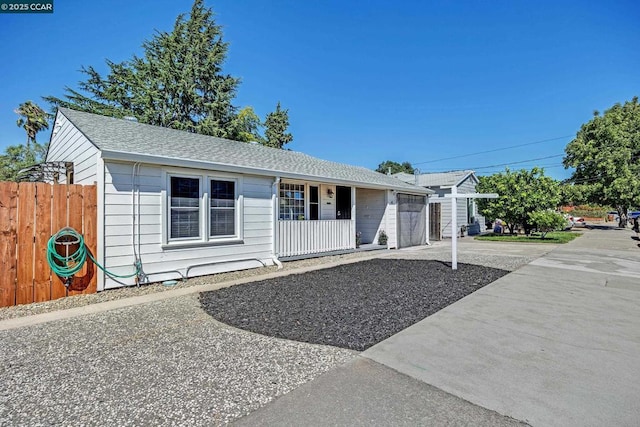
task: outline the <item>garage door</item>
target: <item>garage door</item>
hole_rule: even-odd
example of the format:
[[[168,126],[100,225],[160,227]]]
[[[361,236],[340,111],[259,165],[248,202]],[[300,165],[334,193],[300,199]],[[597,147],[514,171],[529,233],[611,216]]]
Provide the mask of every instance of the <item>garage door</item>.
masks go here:
[[[426,244],[426,197],[406,194],[398,194],[399,247],[408,247]]]

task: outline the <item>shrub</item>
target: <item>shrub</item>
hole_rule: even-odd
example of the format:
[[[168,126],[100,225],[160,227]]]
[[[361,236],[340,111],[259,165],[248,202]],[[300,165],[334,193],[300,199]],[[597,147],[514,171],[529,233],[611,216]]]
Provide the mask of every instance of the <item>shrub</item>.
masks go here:
[[[379,233],[378,240],[378,244],[381,245],[386,245],[388,240],[388,237],[385,231],[383,230],[382,229]]]
[[[528,214],[531,222],[540,233],[541,231],[541,238],[544,239],[547,233],[551,231],[560,230],[564,229],[567,225],[567,221],[562,214],[559,213],[552,210],[541,210],[539,211],[535,211]]]

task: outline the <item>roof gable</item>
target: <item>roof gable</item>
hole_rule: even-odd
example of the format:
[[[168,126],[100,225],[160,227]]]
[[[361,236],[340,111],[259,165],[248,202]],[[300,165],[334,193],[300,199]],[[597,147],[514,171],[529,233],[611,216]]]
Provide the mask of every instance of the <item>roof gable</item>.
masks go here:
[[[417,175],[417,185],[424,187],[449,187],[458,186],[463,183],[466,179],[471,178],[477,183],[478,181],[473,170],[461,170],[459,171],[453,171],[438,173],[425,173]],[[395,177],[406,183],[416,184],[416,175],[409,174],[403,172],[392,175]]]

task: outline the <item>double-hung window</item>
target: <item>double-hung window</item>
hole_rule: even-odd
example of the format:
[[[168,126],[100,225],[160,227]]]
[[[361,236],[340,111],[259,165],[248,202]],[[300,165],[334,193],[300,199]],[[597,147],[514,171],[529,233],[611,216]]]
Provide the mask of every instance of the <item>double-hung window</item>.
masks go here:
[[[212,180],[210,182],[210,223],[209,228],[211,237],[235,236],[236,232],[236,206],[235,181]]]
[[[184,176],[172,175],[169,176],[167,236],[169,241],[180,242],[198,241],[203,242],[241,238],[238,207],[238,179],[201,176]]]
[[[200,216],[200,203],[201,199],[200,178],[172,176],[170,180],[170,217],[169,226],[171,239],[199,239],[201,235]]]

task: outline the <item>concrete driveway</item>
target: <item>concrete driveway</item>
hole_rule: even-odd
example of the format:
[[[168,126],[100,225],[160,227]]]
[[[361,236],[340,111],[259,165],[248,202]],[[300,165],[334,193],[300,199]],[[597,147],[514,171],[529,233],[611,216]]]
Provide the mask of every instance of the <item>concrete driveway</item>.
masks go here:
[[[582,237],[568,244],[559,246],[549,253],[364,352],[363,356],[477,405],[537,426],[637,426],[640,418],[640,249],[628,229],[586,230]]]

